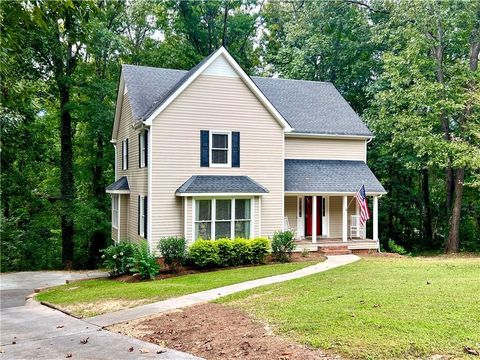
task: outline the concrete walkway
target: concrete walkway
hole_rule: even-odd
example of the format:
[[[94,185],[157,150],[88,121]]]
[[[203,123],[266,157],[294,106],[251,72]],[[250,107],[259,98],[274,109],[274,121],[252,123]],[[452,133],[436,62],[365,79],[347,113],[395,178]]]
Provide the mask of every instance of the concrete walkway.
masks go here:
[[[289,273],[259,279],[231,285],[182,296],[145,305],[84,319],[93,325],[102,326],[107,326],[126,321],[130,321],[135,319],[186,307],[215,300],[223,296],[258,287],[300,278],[322,272],[357,261],[361,258],[355,255],[339,255],[335,256],[328,256],[326,261]]]
[[[4,274],[0,274],[0,287],[2,306],[0,312],[0,359],[62,359],[70,356],[74,359],[141,359],[145,358],[168,359],[200,359],[189,354],[163,348],[157,345],[107,331],[102,328],[41,305],[33,299],[25,301],[25,294],[31,294],[35,288],[61,284],[68,280],[84,278],[91,278],[100,274],[73,272],[52,272],[29,272]]]

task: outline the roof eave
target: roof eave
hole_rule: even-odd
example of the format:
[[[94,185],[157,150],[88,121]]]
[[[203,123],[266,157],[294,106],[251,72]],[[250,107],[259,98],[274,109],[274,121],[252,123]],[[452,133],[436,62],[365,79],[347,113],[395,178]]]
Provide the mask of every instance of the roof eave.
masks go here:
[[[198,193],[188,192],[176,192],[175,194],[176,196],[185,197],[216,197],[237,196],[235,197],[244,196],[244,197],[261,196],[266,194],[268,193],[262,192],[250,192],[246,193],[238,192],[220,192],[214,193],[202,192]]]
[[[346,134],[331,134],[311,133],[290,132],[285,135],[287,137],[315,138],[323,139],[334,138],[348,139],[357,140],[369,140],[374,138],[374,135],[368,135]]]

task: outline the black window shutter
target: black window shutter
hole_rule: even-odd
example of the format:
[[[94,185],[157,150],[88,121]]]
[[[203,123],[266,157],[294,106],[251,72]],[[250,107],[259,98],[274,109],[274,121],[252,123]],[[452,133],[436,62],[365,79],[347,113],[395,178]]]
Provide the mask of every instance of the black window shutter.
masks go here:
[[[145,130],[144,133],[145,152],[145,166],[148,166],[148,130]]]
[[[141,168],[141,140],[142,132],[139,132],[138,135],[138,167]]]
[[[232,167],[240,167],[240,132],[232,132]]]
[[[144,198],[144,238],[147,239],[147,217],[148,211],[147,213],[148,208],[148,204],[147,197],[146,195]]]
[[[141,199],[140,195],[138,195],[138,199],[137,214],[137,222],[138,226],[137,227],[137,232],[139,236],[140,234],[140,220],[141,222],[140,213]]]
[[[125,140],[126,144],[125,142],[126,154],[126,164],[125,169],[128,169],[129,165],[128,167],[129,161],[129,140],[128,138]]]
[[[200,146],[200,153],[201,157],[200,164],[201,167],[208,167],[209,165],[209,131],[207,130],[201,130],[200,133],[201,137]]]

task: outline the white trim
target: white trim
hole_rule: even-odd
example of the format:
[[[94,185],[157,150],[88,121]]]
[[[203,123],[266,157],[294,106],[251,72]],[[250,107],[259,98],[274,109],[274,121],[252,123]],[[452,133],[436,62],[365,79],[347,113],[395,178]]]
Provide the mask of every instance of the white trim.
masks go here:
[[[278,122],[283,127],[285,132],[289,132],[293,130],[289,124],[259,89],[223,46],[222,46],[203,64],[172,94],[145,120],[145,125],[152,125],[153,120],[169,105],[209,66],[220,56],[223,55],[227,61],[234,69],[247,86]]]
[[[147,240],[149,247],[150,253],[154,253],[152,246],[153,246],[152,239],[153,239],[152,234],[152,180],[151,182],[153,164],[152,159],[152,155],[153,151],[151,150],[153,142],[152,141],[152,127],[150,127],[148,133],[148,145],[151,151],[147,151],[147,156],[148,160],[147,165],[147,207],[148,205],[147,212]]]
[[[348,200],[346,195],[344,195],[342,199],[342,238],[343,242],[346,242],[347,240],[348,235],[347,228],[348,208]]]
[[[346,139],[357,140],[364,139],[366,140],[374,138],[374,136],[358,135],[352,135],[332,134],[310,133],[300,133],[290,132],[285,134],[285,137],[294,138],[318,138],[329,139],[333,138]]]
[[[210,238],[211,240],[215,240],[216,234],[216,228],[215,224],[216,218],[216,200],[215,198],[209,201],[211,201],[211,220],[210,218],[211,224],[211,228],[210,233],[211,231]]]
[[[143,129],[140,131],[139,142],[139,150],[140,164],[140,168],[142,168],[146,167],[147,155],[148,157],[145,141],[145,129]]]
[[[114,167],[114,175],[115,181],[118,180],[118,165],[117,160],[118,162],[118,156],[117,151],[118,151],[116,142],[114,145],[113,143],[114,149],[114,162],[115,160]]]
[[[373,240],[378,241],[379,241],[378,232],[378,198],[379,197],[375,196],[373,198]]]
[[[139,236],[143,237],[144,239],[145,235],[145,204],[144,200],[145,196],[141,196],[140,194],[140,202],[139,217],[138,222],[139,220]],[[147,200],[148,202],[148,197]]]
[[[326,226],[327,220],[327,198],[326,196],[322,196],[321,198],[322,202],[321,210],[322,212],[321,217],[322,223],[321,225],[322,237],[326,237],[328,232],[327,231],[327,224]]]
[[[357,193],[355,192],[315,192],[289,191],[284,191],[284,194],[293,195],[307,195],[305,196],[312,195],[310,196],[317,195],[321,196],[325,195],[336,196],[350,195],[354,195]],[[383,193],[377,192],[368,192],[367,196],[380,196],[383,194],[388,194],[385,192],[381,192]]]
[[[285,138],[283,135],[282,142],[282,150],[283,154],[282,154],[284,161],[283,159],[281,166],[282,166],[281,175],[282,173],[281,179],[282,183],[281,188],[285,190],[285,175],[284,177],[285,171]],[[282,215],[281,219],[285,219],[285,197],[283,194],[282,199]],[[282,220],[282,231],[285,231],[285,222],[286,221]]]
[[[328,196],[325,196],[326,202],[325,200],[326,210],[326,229],[325,233],[327,238],[330,237],[330,196],[326,195]]]
[[[250,238],[255,238],[255,220],[254,222],[255,216],[255,197],[253,197],[251,201],[250,210],[251,211],[251,215]]]
[[[196,200],[192,197],[192,202],[191,200],[192,208],[192,215],[191,228],[192,226],[191,233],[191,238],[189,239],[189,243],[193,243],[195,238],[195,228],[196,210],[196,203],[195,205]]]
[[[317,202],[318,200],[316,195],[312,196],[312,243],[316,243],[317,241]]]
[[[226,197],[224,198],[234,197],[238,198],[240,197],[244,197],[261,196],[267,194],[265,193],[176,193],[176,196],[187,197],[185,196],[192,197],[201,198]]]
[[[209,133],[209,167],[231,167],[232,147],[232,133],[231,131],[219,130],[210,130]],[[225,151],[225,149],[216,148],[214,149],[213,146],[213,135],[227,135],[227,163],[225,164],[218,163],[218,164],[212,162],[213,158],[213,150],[217,150],[221,150]]]
[[[188,215],[187,212],[187,208],[188,198],[186,197],[184,197],[183,205],[184,213],[184,237],[186,240],[187,234],[187,219]]]
[[[297,203],[296,207],[297,211],[296,215],[297,221],[297,236],[301,239],[305,238],[305,197],[303,196],[297,196],[296,199],[296,203]],[[299,216],[300,212],[300,206],[301,208],[301,216]]]
[[[122,194],[127,195],[125,194],[130,194],[130,190],[106,190],[106,193],[113,194]]]
[[[121,224],[121,214],[120,216],[121,210],[121,197],[120,195],[116,195],[116,196],[118,199],[118,213],[117,226],[118,224],[117,231],[117,242],[120,242]]]

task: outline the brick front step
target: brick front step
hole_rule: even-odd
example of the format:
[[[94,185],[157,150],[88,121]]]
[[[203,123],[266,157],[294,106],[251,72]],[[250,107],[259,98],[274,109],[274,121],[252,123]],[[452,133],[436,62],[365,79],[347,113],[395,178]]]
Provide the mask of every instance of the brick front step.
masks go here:
[[[319,251],[326,255],[342,255],[351,254],[352,252],[348,249],[348,245],[334,245],[330,246],[325,246],[319,247]]]

